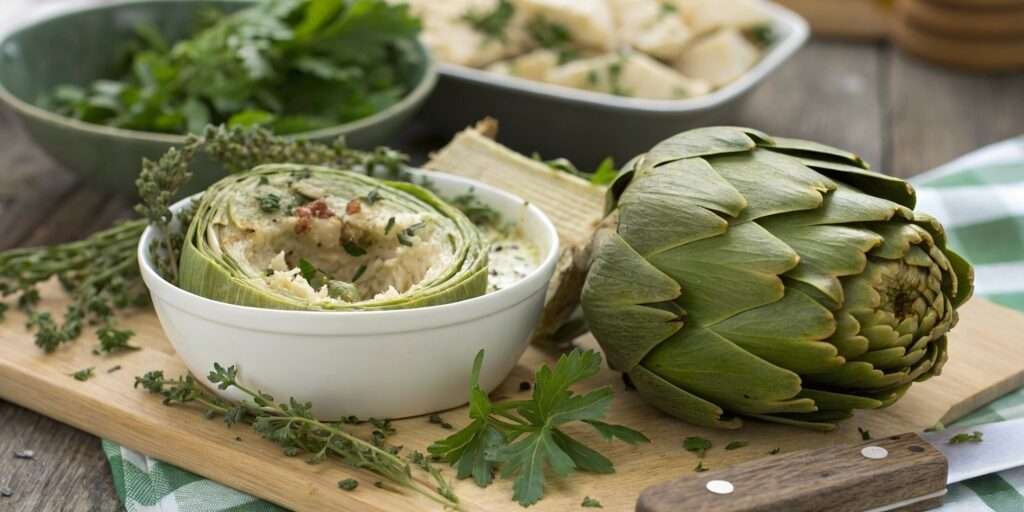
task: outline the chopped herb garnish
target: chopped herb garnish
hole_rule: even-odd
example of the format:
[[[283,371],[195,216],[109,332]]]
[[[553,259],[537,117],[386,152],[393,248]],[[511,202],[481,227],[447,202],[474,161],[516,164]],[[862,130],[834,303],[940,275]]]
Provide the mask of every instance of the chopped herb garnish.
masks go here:
[[[661,1],[659,8],[659,16],[663,17],[677,13],[678,9],[675,4],[669,1]]]
[[[725,450],[732,450],[739,449],[745,447],[749,445],[749,443],[744,441],[732,441],[725,446]]]
[[[266,176],[261,176],[258,181],[258,185],[268,185],[269,183],[269,178]]]
[[[699,460],[697,464],[694,468],[694,471],[698,473],[704,472],[708,470],[708,468],[704,465],[703,460]]]
[[[368,205],[372,205],[378,201],[382,198],[378,188],[373,188],[364,198]]]
[[[598,500],[589,496],[585,496],[581,504],[581,507],[586,508],[603,508],[602,503]]]
[[[14,453],[15,458],[19,459],[32,460],[35,456],[35,452],[32,450],[19,450]]]
[[[142,348],[128,343],[130,339],[134,336],[134,332],[129,330],[119,330],[107,325],[97,331],[98,338],[100,342],[99,350],[93,351],[97,354],[110,354],[119,352],[140,350]]]
[[[94,377],[94,367],[90,367],[68,374],[76,380],[84,382]]]
[[[342,244],[345,252],[351,256],[356,257],[360,257],[366,255],[367,251],[363,248],[358,245],[354,242],[346,240]]]
[[[591,426],[606,439],[618,439],[631,444],[651,441],[643,434],[627,427],[600,422],[614,396],[610,386],[605,386],[581,395],[575,395],[570,386],[594,376],[600,371],[602,356],[594,351],[576,349],[560,358],[553,368],[545,365],[536,372],[533,396],[528,400],[493,403],[478,383],[484,355],[482,349],[476,356],[472,370],[469,413],[472,422],[464,429],[431,445],[428,452],[457,468],[457,478],[472,478],[481,488],[491,484],[498,468],[502,477],[515,479],[513,486],[513,499],[523,506],[533,505],[543,497],[546,467],[563,477],[576,470],[594,473],[610,473],[614,471],[613,462],[564,432],[560,427],[578,420]]]
[[[311,282],[320,272],[313,264],[302,257],[299,261],[297,265],[300,271],[300,275],[308,282]]]
[[[107,372],[108,374],[116,372],[121,370],[123,366],[119,365],[115,365],[107,370]]]
[[[452,205],[461,211],[477,226],[495,227],[501,223],[501,214],[496,210],[479,200],[479,199],[472,189],[447,201]]]
[[[526,30],[529,36],[542,48],[557,52],[559,65],[578,58],[578,50],[572,47],[573,40],[571,31],[564,25],[550,21],[543,16],[535,16],[526,24]]]
[[[685,450],[695,454],[699,457],[704,457],[706,451],[712,447],[712,443],[708,440],[704,438],[695,436],[691,436],[686,438],[683,443],[683,446]]]
[[[618,59],[608,64],[607,69],[609,85],[609,92],[614,95],[621,96],[630,96],[631,94],[622,84],[622,75],[624,64],[624,57],[620,57]]]
[[[780,448],[777,447],[772,449],[767,453],[770,455],[775,455],[779,453],[780,453]]]
[[[469,10],[462,15],[460,19],[467,23],[477,32],[481,34],[485,37],[485,41],[497,40],[503,42],[507,40],[506,30],[515,13],[515,8],[510,0],[499,0],[496,6],[491,11],[485,11]]]
[[[385,227],[384,232],[385,235],[390,234],[389,233],[394,226],[396,221],[395,217],[390,217],[387,222]]]
[[[857,427],[857,429],[863,441],[868,441],[872,440],[872,437],[870,431],[862,428],[861,427]]]
[[[353,283],[359,280],[363,275],[367,269],[367,265],[362,263],[356,270],[351,280]]]
[[[429,416],[428,423],[436,424],[442,427],[441,428],[450,430],[454,427],[449,423],[443,420],[442,416],[435,414]]]
[[[949,439],[948,444],[955,445],[955,444],[972,443],[981,443],[983,440],[983,433],[979,431],[974,431],[971,433],[960,433],[955,435]]]
[[[338,482],[338,487],[343,490],[348,491],[353,491],[358,487],[359,483],[358,481],[352,478],[348,478]]]
[[[763,24],[751,28],[748,32],[750,39],[755,43],[763,47],[771,46],[776,41],[777,36],[771,24]]]
[[[401,231],[397,237],[400,244],[406,246],[412,246],[413,244],[412,238],[416,237],[416,232],[423,228],[426,224],[423,222],[419,222]]]
[[[273,193],[270,193],[257,197],[257,199],[261,211],[268,213],[279,211],[281,207],[281,197]]]

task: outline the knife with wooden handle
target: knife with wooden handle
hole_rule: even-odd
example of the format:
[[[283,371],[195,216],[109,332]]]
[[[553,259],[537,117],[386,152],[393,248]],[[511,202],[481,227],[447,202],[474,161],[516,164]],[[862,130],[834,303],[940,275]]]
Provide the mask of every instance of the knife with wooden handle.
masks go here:
[[[920,434],[910,433],[869,441],[859,445],[810,450],[764,458],[717,471],[696,474],[649,487],[640,496],[636,508],[637,512],[806,512],[827,510],[831,512],[915,512],[941,506],[948,484],[1003,470],[1024,465],[1024,419]],[[955,434],[982,432],[982,441],[950,444]]]

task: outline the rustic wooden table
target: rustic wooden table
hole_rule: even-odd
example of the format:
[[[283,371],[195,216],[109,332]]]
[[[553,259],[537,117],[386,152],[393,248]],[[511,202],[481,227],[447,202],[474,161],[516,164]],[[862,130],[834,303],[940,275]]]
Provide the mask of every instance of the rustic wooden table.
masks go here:
[[[856,151],[878,169],[899,176],[912,176],[980,146],[1024,133],[1024,73],[998,76],[971,75],[934,67],[907,56],[883,44],[813,41],[756,91],[734,123],[756,127],[773,134],[810,138]],[[12,489],[13,496],[0,499],[0,511],[109,511],[121,509],[97,438],[0,400],[0,486]],[[20,246],[55,243],[77,239],[131,214],[129,203],[81,182],[33,147],[9,113],[0,109],[0,250]],[[427,134],[413,125],[397,145],[422,159],[428,150],[444,144],[446,138]],[[33,460],[15,459],[14,451],[34,450]]]

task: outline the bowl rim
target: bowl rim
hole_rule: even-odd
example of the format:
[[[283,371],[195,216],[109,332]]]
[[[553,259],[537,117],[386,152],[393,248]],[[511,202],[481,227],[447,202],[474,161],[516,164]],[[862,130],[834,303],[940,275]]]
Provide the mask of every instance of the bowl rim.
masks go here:
[[[499,188],[467,178],[442,172],[409,167],[411,173],[428,177],[437,182],[449,182],[500,196],[506,201],[524,204],[526,214],[539,221],[542,229],[541,241],[548,241],[548,249],[538,265],[526,276],[509,287],[476,297],[452,303],[408,309],[365,311],[316,311],[272,309],[238,305],[206,298],[183,289],[169,282],[155,270],[148,250],[156,231],[155,227],[147,226],[137,244],[137,257],[142,276],[155,302],[165,302],[179,309],[186,314],[201,317],[211,322],[265,332],[312,335],[338,336],[340,326],[346,335],[402,333],[416,330],[464,323],[507,311],[544,290],[550,280],[562,251],[557,230],[550,218],[533,204]],[[195,195],[176,202],[171,209],[176,211],[185,206]]]
[[[425,59],[423,75],[417,84],[397,102],[371,115],[345,123],[310,131],[284,135],[285,139],[324,139],[346,135],[381,123],[418,105],[436,86],[439,72],[437,62],[417,36],[415,43]],[[21,99],[6,88],[0,74],[0,101],[9,105],[20,114],[96,135],[124,138],[140,141],[179,145],[184,144],[189,134],[171,134],[113,127],[91,123],[60,115]],[[78,5],[35,17],[31,17],[0,33],[0,51],[17,36],[44,23],[80,15],[87,12],[110,11],[130,6],[161,3],[199,4],[204,3],[193,0],[115,0],[111,2],[95,5]],[[252,0],[217,0],[242,4],[255,2]]]
[[[789,59],[809,39],[810,29],[806,20],[794,11],[768,0],[765,4],[773,19],[774,27],[785,27],[785,36],[766,50],[763,56],[756,64],[737,79],[722,87],[702,96],[682,99],[651,99],[623,97],[540,82],[518,77],[509,76],[461,65],[439,62],[438,67],[442,76],[478,83],[509,91],[550,99],[555,99],[576,105],[620,112],[633,112],[657,115],[669,115],[704,111],[724,104],[746,93]]]

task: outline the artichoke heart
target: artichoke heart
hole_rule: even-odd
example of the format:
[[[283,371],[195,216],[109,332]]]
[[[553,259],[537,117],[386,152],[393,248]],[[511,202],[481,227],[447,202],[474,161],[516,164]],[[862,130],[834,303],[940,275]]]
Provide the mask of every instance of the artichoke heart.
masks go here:
[[[947,358],[947,333],[957,322],[957,309],[972,295],[972,268],[947,246],[943,227],[934,219],[915,210],[914,190],[906,181],[869,171],[866,164],[854,154],[812,142],[774,137],[747,128],[719,127],[692,130],[669,138],[627,164],[609,188],[607,226],[595,236],[594,253],[581,301],[589,325],[613,368],[625,372],[646,400],[672,415],[702,426],[738,428],[740,416],[827,430],[856,410],[891,405],[915,383],[939,374]]]
[[[464,214],[422,187],[409,183],[384,181],[353,172],[323,167],[283,164],[262,165],[247,172],[229,176],[209,188],[200,199],[186,234],[181,260],[180,287],[210,299],[246,306],[303,310],[363,310],[402,309],[450,303],[484,294],[487,287],[488,241]]]

